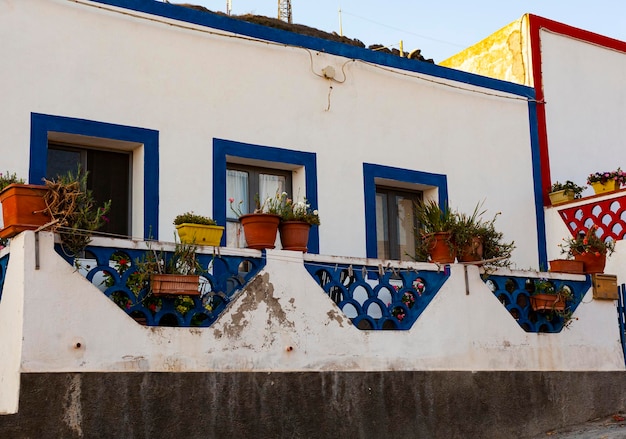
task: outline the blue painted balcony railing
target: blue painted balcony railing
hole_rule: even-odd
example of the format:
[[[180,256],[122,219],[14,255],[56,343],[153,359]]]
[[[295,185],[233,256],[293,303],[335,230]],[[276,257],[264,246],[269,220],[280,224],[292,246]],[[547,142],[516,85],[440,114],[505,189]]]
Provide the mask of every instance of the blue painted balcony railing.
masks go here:
[[[123,310],[138,322],[150,326],[208,327],[217,319],[236,292],[243,288],[265,265],[265,257],[233,256],[224,256],[212,254],[195,253],[197,261],[207,271],[200,274],[200,296],[156,296],[151,294],[148,287],[138,289],[133,282],[133,275],[137,268],[137,261],[143,260],[151,250],[123,249],[89,246],[86,250],[86,258],[79,260],[77,265],[80,272]],[[58,244],[54,249],[69,263],[74,265],[74,261],[65,254]],[[159,250],[158,255],[165,257],[164,266],[168,262],[173,252]]]
[[[564,288],[568,288],[571,293],[572,298],[566,302],[566,307],[564,313],[533,311],[530,302],[530,297],[535,288],[535,281],[539,278],[496,275],[491,275],[484,279],[486,284],[518,323],[526,332],[558,333],[566,326],[567,320],[564,315],[572,315],[591,286],[591,279],[588,274],[583,281],[549,279],[556,292]]]
[[[357,328],[364,330],[409,330],[449,277],[449,270],[441,271],[431,271],[402,268],[386,268],[361,265],[339,264],[305,261],[305,268]]]

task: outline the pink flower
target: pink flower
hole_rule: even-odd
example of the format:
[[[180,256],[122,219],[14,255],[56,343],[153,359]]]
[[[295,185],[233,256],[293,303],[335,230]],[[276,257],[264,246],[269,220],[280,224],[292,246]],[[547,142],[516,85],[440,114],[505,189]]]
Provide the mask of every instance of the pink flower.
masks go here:
[[[234,198],[230,197],[229,199],[229,203],[231,203],[231,205],[234,201]]]

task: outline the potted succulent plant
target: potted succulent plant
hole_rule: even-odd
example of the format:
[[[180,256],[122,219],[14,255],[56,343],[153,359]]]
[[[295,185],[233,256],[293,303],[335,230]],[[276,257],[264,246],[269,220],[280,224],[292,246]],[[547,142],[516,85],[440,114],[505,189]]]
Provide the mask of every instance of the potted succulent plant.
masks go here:
[[[278,192],[274,197],[268,197],[261,205],[258,194],[256,198],[256,207],[253,213],[243,213],[240,207],[242,203],[240,200],[238,207],[233,205],[235,199],[231,198],[229,200],[231,210],[236,214],[243,228],[247,246],[248,248],[257,249],[274,249],[280,221],[280,213],[284,196]]]
[[[584,262],[584,273],[603,273],[606,262],[606,257],[614,252],[615,247],[615,243],[612,239],[602,240],[598,235],[598,226],[593,225],[585,231],[579,233],[574,237],[569,238],[561,245],[561,253],[565,253],[577,260]]]
[[[29,185],[15,174],[7,171],[6,173],[0,173],[0,202],[2,205],[3,227],[0,231],[0,239],[10,238],[25,230],[34,230],[46,224],[50,221],[50,217],[47,213],[44,197],[47,191],[46,187],[42,185]]]
[[[305,199],[304,201],[295,202],[291,199],[283,192],[282,196],[283,200],[280,210],[281,221],[279,225],[281,244],[283,249],[306,252],[308,242],[309,232],[312,225],[320,226],[320,220],[318,211],[311,208]]]
[[[626,173],[624,172],[618,167],[616,171],[598,172],[590,174],[587,179],[587,184],[590,184],[593,188],[596,194],[599,194],[618,190],[626,181]]]
[[[552,184],[549,195],[552,205],[556,205],[560,204],[577,199],[582,197],[582,193],[586,188],[586,186],[580,186],[569,180],[564,183],[556,182]]]
[[[173,223],[176,227],[177,232],[181,242],[191,244],[214,246],[219,246],[220,244],[224,228],[223,226],[218,226],[212,218],[190,212],[178,215],[174,218]]]

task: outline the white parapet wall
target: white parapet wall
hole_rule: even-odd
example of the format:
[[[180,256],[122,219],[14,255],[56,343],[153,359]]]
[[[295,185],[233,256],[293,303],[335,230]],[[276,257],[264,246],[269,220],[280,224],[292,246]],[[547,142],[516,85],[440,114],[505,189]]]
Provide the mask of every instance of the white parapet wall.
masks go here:
[[[526,333],[516,322],[482,280],[478,268],[469,266],[467,290],[463,265],[452,264],[450,277],[409,331],[363,331],[356,328],[306,271],[302,253],[285,251],[267,251],[267,265],[234,299],[217,321],[209,328],[148,327],[139,325],[54,251],[54,234],[40,232],[37,244],[35,232],[26,232],[11,240],[10,260],[0,306],[0,325],[4,349],[0,364],[0,412],[11,412],[16,408],[20,373],[154,371],[165,372],[256,371],[373,371],[424,370],[608,371],[624,370],[624,360],[619,337],[615,302],[593,300],[591,289],[576,310],[572,324],[557,334]],[[523,272],[502,271],[505,275],[524,276]],[[420,270],[434,265],[415,264]],[[329,257],[340,263],[346,259]],[[371,261],[357,259],[363,265]],[[129,246],[138,244],[127,240]]]

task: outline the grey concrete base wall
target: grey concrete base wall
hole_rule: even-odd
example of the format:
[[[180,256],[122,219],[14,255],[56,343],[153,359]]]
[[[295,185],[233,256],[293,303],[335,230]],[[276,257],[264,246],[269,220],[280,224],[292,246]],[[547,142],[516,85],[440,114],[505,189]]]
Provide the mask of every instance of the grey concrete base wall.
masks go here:
[[[19,414],[0,416],[0,438],[308,438],[524,438],[555,428],[578,423],[626,409],[626,372],[373,372],[259,373],[67,373],[22,375]]]

